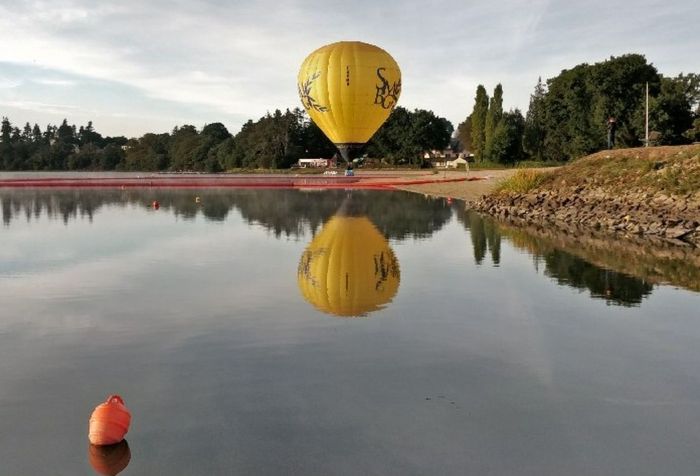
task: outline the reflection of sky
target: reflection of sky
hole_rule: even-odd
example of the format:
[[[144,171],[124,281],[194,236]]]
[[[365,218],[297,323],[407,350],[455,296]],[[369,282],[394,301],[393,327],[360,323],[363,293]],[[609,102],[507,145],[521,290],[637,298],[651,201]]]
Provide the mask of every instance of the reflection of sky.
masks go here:
[[[1,254],[0,282],[0,458],[8,474],[88,474],[86,424],[91,408],[112,392],[122,393],[134,416],[129,439],[132,474],[500,474],[648,474],[659,473],[690,474],[698,465],[700,382],[700,323],[695,317],[700,295],[661,286],[638,308],[611,307],[573,288],[559,285],[533,268],[532,258],[503,241],[500,267],[474,264],[470,238],[456,219],[428,239],[390,242],[401,267],[401,286],[391,305],[362,319],[338,319],[318,312],[297,292],[296,267],[310,235],[301,240],[277,239],[262,227],[246,225],[236,211],[222,223],[177,219],[169,211],[104,206],[93,220],[16,222],[0,231]]]

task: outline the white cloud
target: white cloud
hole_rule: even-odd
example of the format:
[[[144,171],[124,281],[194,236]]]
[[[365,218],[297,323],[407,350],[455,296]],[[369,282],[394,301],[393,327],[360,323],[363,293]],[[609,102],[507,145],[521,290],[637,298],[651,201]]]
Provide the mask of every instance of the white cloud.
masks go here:
[[[599,61],[613,54],[635,51],[648,54],[664,73],[672,74],[697,67],[690,63],[700,46],[689,19],[700,14],[697,2],[681,0],[671,9],[655,0],[616,2],[591,1],[581,4],[552,0],[501,0],[475,3],[444,0],[429,3],[413,1],[390,3],[360,2],[264,1],[237,3],[219,1],[191,2],[88,2],[84,0],[57,0],[53,2],[17,2],[0,8],[0,61],[36,66],[73,75],[124,84],[149,97],[201,108],[211,122],[225,114],[256,118],[272,109],[298,106],[295,82],[299,64],[308,53],[320,45],[342,39],[359,39],[381,45],[396,57],[404,72],[403,106],[429,108],[457,123],[470,112],[475,86],[481,82],[490,90],[500,81],[505,88],[505,105],[526,108],[529,95],[539,75],[547,78],[582,61]],[[48,86],[68,86],[70,81],[48,77],[35,81]]]
[[[65,79],[43,78],[36,78],[31,81],[39,84],[53,86],[63,86],[67,87],[74,86],[78,84],[76,81],[72,80]]]
[[[80,107],[71,105],[61,104],[50,104],[32,101],[0,101],[0,105],[13,108],[42,113],[65,115],[74,114],[74,113],[83,111]]]

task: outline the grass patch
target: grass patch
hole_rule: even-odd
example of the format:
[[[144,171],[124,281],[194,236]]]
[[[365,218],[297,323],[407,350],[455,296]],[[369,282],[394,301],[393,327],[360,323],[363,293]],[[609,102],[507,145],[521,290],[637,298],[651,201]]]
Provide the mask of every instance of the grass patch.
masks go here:
[[[512,176],[500,182],[495,189],[496,193],[519,194],[526,193],[534,189],[547,182],[551,176],[549,172],[544,172],[527,169],[519,169]]]

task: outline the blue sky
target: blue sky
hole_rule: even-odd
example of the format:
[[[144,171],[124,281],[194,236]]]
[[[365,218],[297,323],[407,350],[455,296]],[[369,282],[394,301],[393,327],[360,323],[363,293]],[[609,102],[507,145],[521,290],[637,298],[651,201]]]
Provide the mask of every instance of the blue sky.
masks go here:
[[[643,53],[665,75],[700,71],[700,4],[697,0],[659,1],[645,0],[629,1],[497,0],[487,1],[450,0],[416,1],[245,1],[95,1],[77,0],[31,1],[0,0],[0,115],[9,116],[14,124],[59,122],[65,117],[72,123],[83,124],[92,119],[97,130],[105,134],[130,136],[171,130],[177,124],[191,123],[199,127],[211,122],[222,121],[234,134],[248,118],[256,119],[273,109],[299,106],[295,76],[304,57],[318,46],[340,40],[358,40],[377,44],[392,54],[402,68],[403,88],[400,106],[429,109],[457,124],[472,110],[475,87],[482,82],[490,92],[499,81],[504,85],[504,106],[526,109],[529,97],[539,75],[545,79],[581,62],[595,62],[629,52]]]

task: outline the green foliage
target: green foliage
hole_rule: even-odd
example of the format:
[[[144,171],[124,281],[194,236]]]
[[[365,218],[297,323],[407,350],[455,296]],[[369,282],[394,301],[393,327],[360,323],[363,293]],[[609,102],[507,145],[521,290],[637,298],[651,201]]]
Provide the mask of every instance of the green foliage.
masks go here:
[[[502,115],[494,131],[491,143],[489,156],[492,161],[503,163],[516,163],[524,158],[522,147],[522,139],[525,126],[525,120],[519,110],[515,109]]]
[[[519,169],[512,175],[498,184],[495,190],[496,193],[500,193],[519,194],[526,193],[538,187],[549,180],[550,180],[551,176],[548,172],[543,172],[530,169]]]
[[[466,151],[471,153],[473,151],[472,130],[472,122],[471,115],[466,118],[464,122],[460,123],[457,128],[457,139],[459,144],[457,149],[460,151]]]
[[[36,123],[33,127],[27,122],[21,130],[11,125],[9,119],[3,118],[0,134],[0,168],[6,170],[89,170],[112,169],[123,161],[124,154],[121,148],[128,141],[123,137],[104,137],[94,131],[91,121],[77,130],[75,125],[70,125],[65,119],[59,127],[48,125],[44,133]]]
[[[529,106],[525,120],[525,126],[523,134],[523,149],[526,154],[534,160],[541,161],[544,157],[544,141],[546,132],[545,125],[545,106],[544,104],[546,89],[540,77],[533,93],[530,97],[530,101]]]
[[[475,103],[471,116],[472,132],[473,153],[477,162],[484,160],[485,140],[486,117],[488,112],[489,104],[489,98],[483,85],[479,85],[476,92]]]
[[[452,124],[447,120],[437,116],[431,111],[417,109],[411,112],[401,107],[396,107],[388,119],[367,145],[367,151],[370,156],[382,157],[392,165],[405,163],[417,165],[421,163],[423,153],[432,150],[442,150],[450,144],[450,140],[453,130]]]
[[[650,129],[657,138],[657,145],[675,145],[687,143],[692,138],[692,134],[686,133],[693,128],[695,116],[690,108],[693,100],[693,92],[688,90],[688,86],[682,77],[672,78],[662,77],[658,94],[650,99],[649,111]]]
[[[484,156],[485,160],[500,161],[492,156],[494,144],[494,137],[499,126],[503,115],[503,90],[501,84],[498,84],[494,90],[494,94],[490,101],[485,120],[484,139]]]

